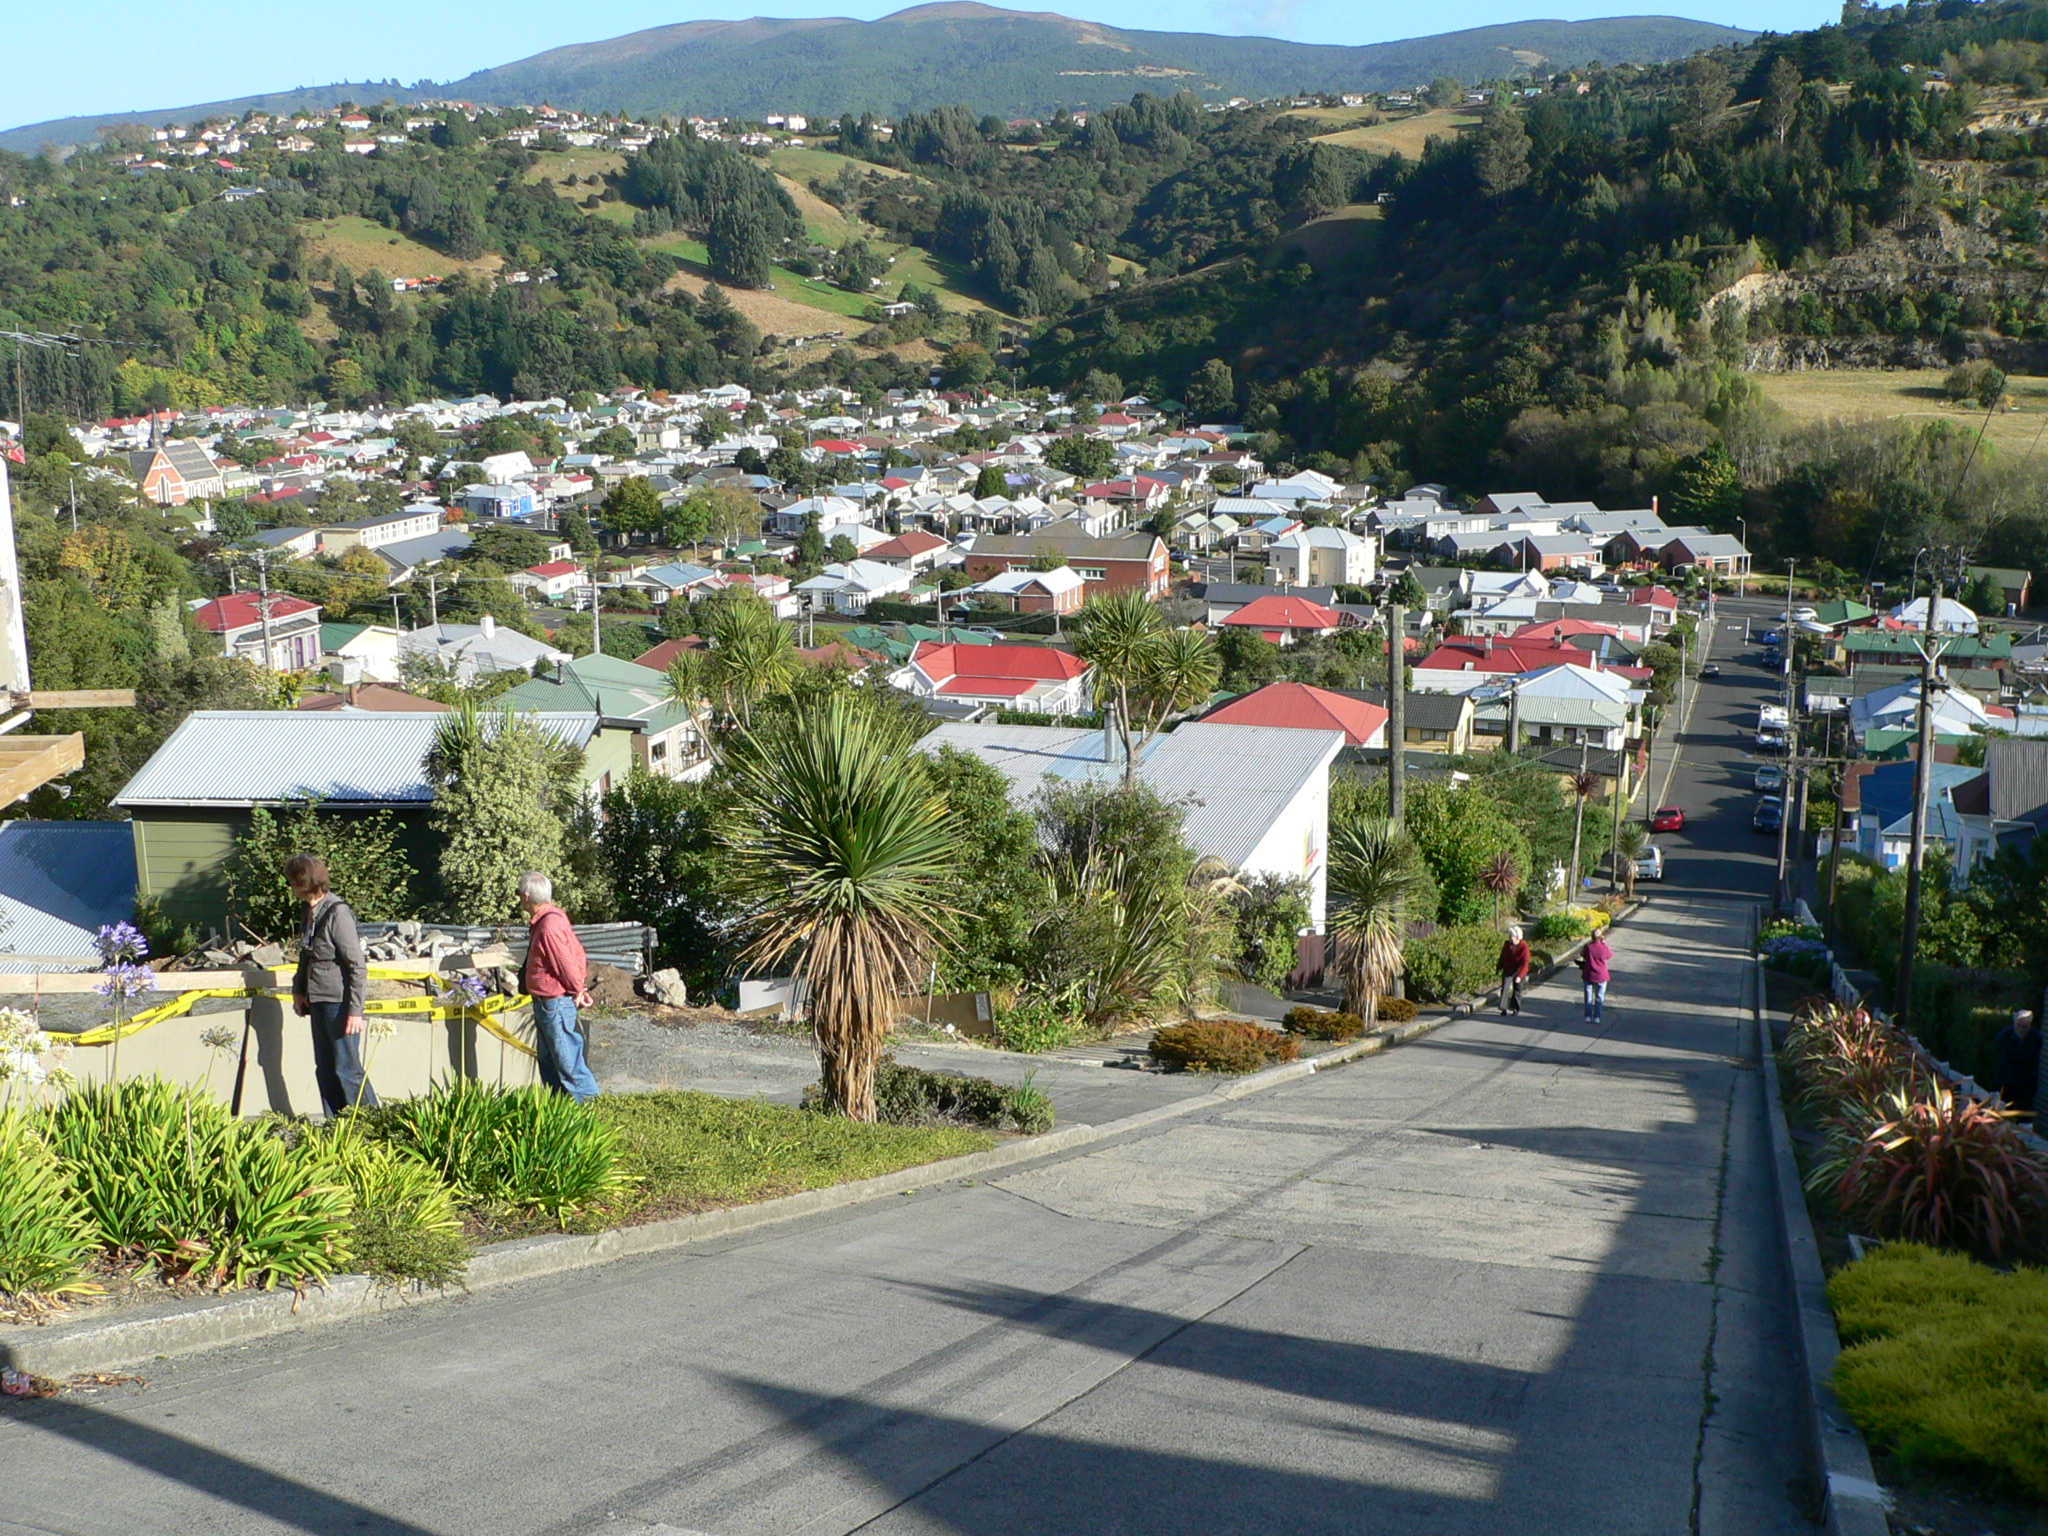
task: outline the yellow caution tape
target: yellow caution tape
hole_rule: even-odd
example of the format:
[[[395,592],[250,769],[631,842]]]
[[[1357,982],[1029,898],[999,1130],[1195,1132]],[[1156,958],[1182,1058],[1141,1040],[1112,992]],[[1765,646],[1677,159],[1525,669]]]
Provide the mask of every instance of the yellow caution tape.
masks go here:
[[[52,1038],[76,1046],[104,1045],[189,1013],[198,1001],[210,999],[270,997],[286,1001],[293,995],[287,990],[255,987],[196,989],[139,1012],[116,1025],[110,1024],[79,1032],[48,1031]],[[503,1042],[533,1057],[537,1052],[497,1023],[492,1015],[530,1005],[531,999],[523,994],[511,996],[494,995],[474,1004],[444,1004],[431,997],[371,1000],[364,1004],[364,1014],[423,1017],[430,1022],[458,1019],[471,1019]],[[394,972],[392,968],[369,967],[371,979],[422,979],[408,972]]]

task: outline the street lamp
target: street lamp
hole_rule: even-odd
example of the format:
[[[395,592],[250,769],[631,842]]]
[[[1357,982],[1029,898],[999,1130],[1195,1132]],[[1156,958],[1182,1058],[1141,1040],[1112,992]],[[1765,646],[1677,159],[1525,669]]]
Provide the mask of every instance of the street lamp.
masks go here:
[[[1745,551],[1742,564],[1738,571],[1738,597],[1745,595],[1746,574],[1749,563],[1747,548],[1746,518],[1738,517],[1738,522],[1742,530],[1741,542]]]

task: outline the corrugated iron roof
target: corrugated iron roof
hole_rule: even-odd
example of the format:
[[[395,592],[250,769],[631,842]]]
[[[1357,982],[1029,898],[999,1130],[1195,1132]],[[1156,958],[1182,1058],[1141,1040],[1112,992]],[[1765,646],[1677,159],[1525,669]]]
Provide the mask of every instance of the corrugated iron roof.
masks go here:
[[[155,806],[248,806],[317,798],[336,806],[426,804],[433,796],[421,765],[444,716],[425,714],[324,713],[219,710],[194,712],[179,726],[114,800],[127,810]],[[540,714],[531,716],[564,740],[582,747],[598,727],[595,716]]]
[[[94,941],[97,928],[132,917],[136,875],[132,827],[127,822],[35,821],[23,819],[0,824],[0,965],[11,955],[38,962],[56,961],[39,968],[91,970],[101,963]]]
[[[1313,776],[1325,772],[1345,743],[1342,732],[1191,723],[1156,739],[1140,763],[1138,777],[1186,810],[1185,834],[1198,853],[1217,856],[1234,867],[1242,865]],[[1105,761],[1103,731],[1038,727],[948,723],[923,738],[921,749],[955,748],[982,757],[1010,777],[1017,800],[1027,800],[1051,780],[1120,780],[1122,767]]]

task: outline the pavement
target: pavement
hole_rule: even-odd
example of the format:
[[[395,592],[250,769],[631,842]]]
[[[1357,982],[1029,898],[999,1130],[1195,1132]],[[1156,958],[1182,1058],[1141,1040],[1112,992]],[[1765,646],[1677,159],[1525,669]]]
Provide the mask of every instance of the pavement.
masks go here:
[[[1619,940],[1604,1025],[1591,1027],[1562,979],[1534,990],[1521,1018],[1469,1017],[1396,1051],[977,1182],[956,1182],[691,1248],[155,1366],[144,1383],[0,1407],[0,1532],[335,1532],[673,1536],[1230,1533],[1802,1533],[1806,1431],[1774,1216],[1759,1076],[1746,1046],[1749,914],[1771,871],[1729,766],[1757,688],[1733,666],[1683,729],[1671,795],[1694,819],[1689,833],[1666,837],[1668,878]]]

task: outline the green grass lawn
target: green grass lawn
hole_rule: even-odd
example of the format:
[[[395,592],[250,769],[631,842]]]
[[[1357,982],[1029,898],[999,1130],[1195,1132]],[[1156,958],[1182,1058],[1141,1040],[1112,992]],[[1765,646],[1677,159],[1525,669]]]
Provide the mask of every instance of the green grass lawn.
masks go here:
[[[641,1183],[628,1219],[645,1220],[755,1201],[858,1180],[941,1159],[986,1150],[996,1143],[992,1133],[958,1128],[867,1124],[762,1101],[735,1101],[695,1092],[602,1095],[594,1106],[622,1135],[626,1167]]]

